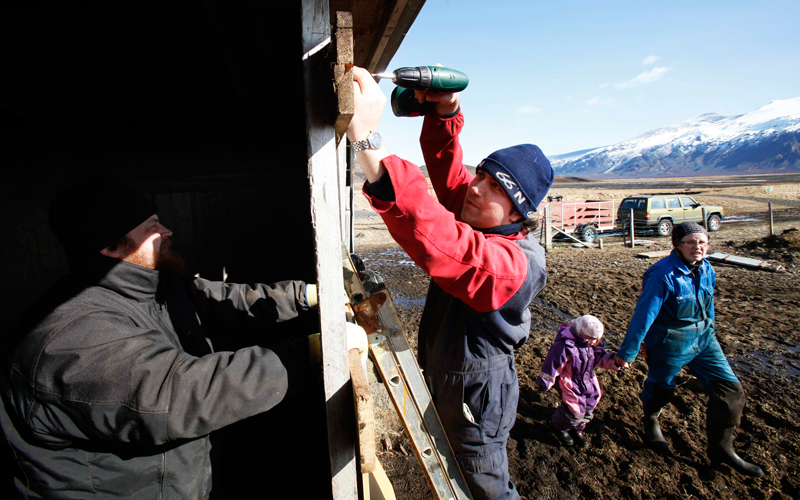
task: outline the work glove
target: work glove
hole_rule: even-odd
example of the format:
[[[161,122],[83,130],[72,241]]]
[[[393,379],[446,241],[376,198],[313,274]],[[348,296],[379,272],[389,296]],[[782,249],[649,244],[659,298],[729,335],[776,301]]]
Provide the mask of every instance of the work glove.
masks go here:
[[[359,354],[362,367],[366,372],[366,363],[369,350],[369,346],[366,331],[361,327],[353,323],[345,322],[346,332],[346,345],[348,353],[352,349],[357,349]],[[311,365],[318,366],[322,364],[321,343],[321,335],[318,333],[308,336],[309,352],[309,361]]]
[[[347,350],[356,349],[359,351],[360,358],[362,366],[366,373],[366,365],[369,349],[369,345],[366,332],[363,328],[356,324],[347,322],[345,323],[347,340]]]
[[[305,290],[306,302],[309,308],[312,308],[318,305],[318,301],[317,286],[316,284],[307,284]]]

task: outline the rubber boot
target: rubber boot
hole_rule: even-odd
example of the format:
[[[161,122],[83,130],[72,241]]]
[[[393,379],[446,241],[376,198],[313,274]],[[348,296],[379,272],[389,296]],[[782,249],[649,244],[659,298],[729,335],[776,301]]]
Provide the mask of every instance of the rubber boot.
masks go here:
[[[708,455],[709,459],[713,465],[721,463],[727,464],[740,473],[744,475],[755,477],[763,477],[764,471],[757,465],[747,462],[737,455],[733,447],[733,438],[735,427],[720,428],[715,426],[710,421],[708,424]]]
[[[747,462],[737,455],[733,447],[733,440],[735,428],[740,424],[741,418],[745,403],[744,392],[740,383],[728,381],[713,381],[711,385],[711,392],[708,407],[707,417],[708,455],[712,465],[723,463],[730,466],[742,474],[755,477],[760,477],[764,475],[764,471],[758,466]]]
[[[554,433],[558,440],[563,446],[568,447],[573,446],[574,442],[568,431],[563,431],[556,429],[551,423],[551,429],[553,433]]]
[[[669,445],[662,434],[659,423],[658,418],[664,406],[670,402],[674,393],[674,389],[665,389],[657,387],[652,397],[644,407],[643,427],[644,433],[644,442],[650,448],[659,453],[670,453]]]
[[[574,442],[576,447],[580,449],[585,449],[590,446],[590,442],[587,438],[582,431],[576,431],[574,437]]]

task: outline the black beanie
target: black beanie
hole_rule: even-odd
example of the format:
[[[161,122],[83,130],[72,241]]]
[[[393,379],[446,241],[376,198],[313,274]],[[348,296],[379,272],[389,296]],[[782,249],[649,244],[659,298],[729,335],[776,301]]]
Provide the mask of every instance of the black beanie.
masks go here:
[[[102,175],[94,175],[77,181],[57,194],[50,207],[49,220],[50,226],[69,256],[88,256],[116,243],[121,238],[157,212],[157,208],[150,198],[134,189],[121,180]]]
[[[530,144],[523,144],[499,150],[491,154],[478,165],[477,169],[486,170],[503,188],[519,214],[525,219],[530,219],[536,211],[538,206],[548,191],[554,179],[554,172],[549,161],[537,146]]]
[[[691,234],[700,233],[704,234],[710,238],[709,233],[699,224],[692,222],[684,222],[674,227],[672,234],[672,238],[673,246],[677,247],[678,243],[686,236]]]

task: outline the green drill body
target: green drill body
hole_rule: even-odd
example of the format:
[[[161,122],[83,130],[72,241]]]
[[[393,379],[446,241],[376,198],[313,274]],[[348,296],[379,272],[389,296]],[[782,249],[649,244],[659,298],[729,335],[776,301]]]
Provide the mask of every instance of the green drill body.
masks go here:
[[[401,87],[429,93],[440,93],[461,92],[466,88],[469,82],[467,75],[459,71],[448,68],[437,66],[421,66],[417,67],[406,67],[400,68],[390,73],[373,74],[378,77],[391,79],[395,84]]]
[[[437,66],[419,66],[417,67],[402,67],[390,73],[373,74],[379,78],[391,79],[398,87],[392,92],[391,103],[393,111],[396,116],[418,116],[426,114],[433,110],[433,102],[419,103],[414,96],[415,90],[427,93],[452,93],[464,91],[469,82],[467,75],[462,72],[448,68]]]

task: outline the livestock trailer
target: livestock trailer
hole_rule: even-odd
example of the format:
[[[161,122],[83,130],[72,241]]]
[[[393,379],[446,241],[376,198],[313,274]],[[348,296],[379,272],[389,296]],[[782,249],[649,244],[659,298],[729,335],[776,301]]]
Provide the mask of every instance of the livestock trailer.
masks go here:
[[[595,241],[601,232],[615,229],[616,210],[614,201],[590,200],[578,200],[576,201],[547,201],[540,204],[538,212],[542,218],[545,207],[550,206],[550,224],[566,234],[572,234],[590,243]]]

